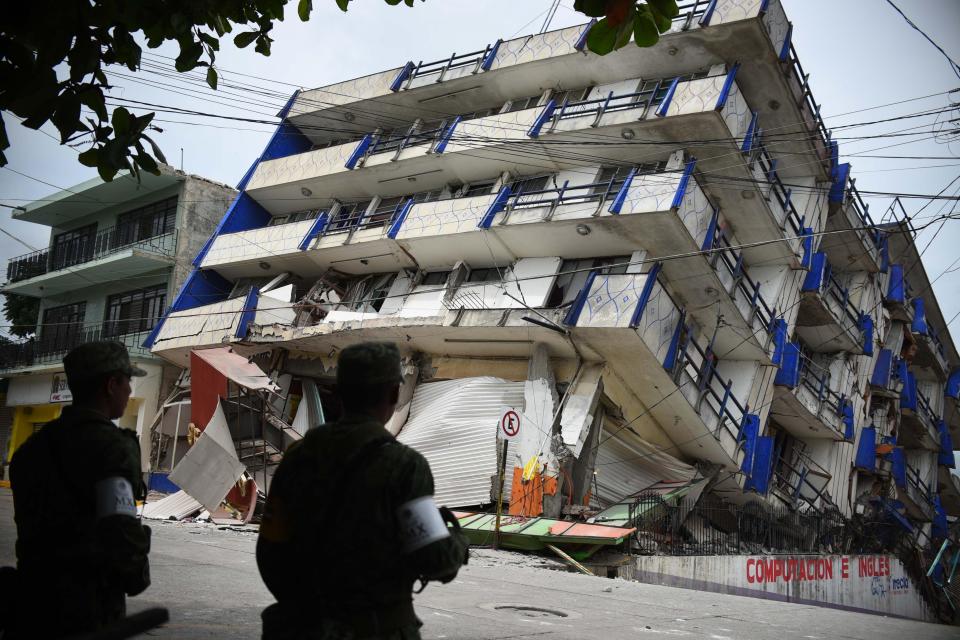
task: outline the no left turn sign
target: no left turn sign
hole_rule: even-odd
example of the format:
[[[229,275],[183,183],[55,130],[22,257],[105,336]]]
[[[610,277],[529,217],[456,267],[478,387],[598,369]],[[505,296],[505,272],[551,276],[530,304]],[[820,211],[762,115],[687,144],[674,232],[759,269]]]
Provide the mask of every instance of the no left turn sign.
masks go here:
[[[520,416],[518,412],[512,408],[505,406],[501,413],[501,417],[499,423],[499,430],[500,436],[504,439],[509,440],[518,436],[520,430],[521,422]]]

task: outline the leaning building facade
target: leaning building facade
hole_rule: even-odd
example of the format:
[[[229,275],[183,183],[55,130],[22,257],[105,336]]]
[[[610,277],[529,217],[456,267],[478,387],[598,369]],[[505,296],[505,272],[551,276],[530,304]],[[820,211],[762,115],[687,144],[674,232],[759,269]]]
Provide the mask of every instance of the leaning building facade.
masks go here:
[[[590,24],[496,42],[432,62],[405,61],[396,68],[291,96],[279,126],[238,186],[239,194],[192,264],[193,270],[146,344],[154,354],[185,368],[192,352],[226,345],[259,363],[281,389],[268,430],[337,416],[334,366],[339,349],[362,340],[391,340],[404,351],[406,379],[399,408],[388,428],[427,457],[436,477],[438,501],[460,508],[490,505],[496,492],[498,420],[505,406],[522,412],[521,434],[509,443],[505,494],[512,515],[578,518],[617,504],[690,500],[749,513],[785,514],[782,529],[805,532],[805,522],[817,522],[811,545],[830,548],[821,523],[857,526],[861,544],[911,554],[936,552],[960,511],[960,485],[953,473],[953,438],[960,438],[960,360],[906,223],[875,224],[826,125],[792,43],[792,27],[778,0],[718,0],[688,4],[654,48],[628,47],[599,58],[584,49]],[[262,485],[287,440],[258,433],[265,452]]]

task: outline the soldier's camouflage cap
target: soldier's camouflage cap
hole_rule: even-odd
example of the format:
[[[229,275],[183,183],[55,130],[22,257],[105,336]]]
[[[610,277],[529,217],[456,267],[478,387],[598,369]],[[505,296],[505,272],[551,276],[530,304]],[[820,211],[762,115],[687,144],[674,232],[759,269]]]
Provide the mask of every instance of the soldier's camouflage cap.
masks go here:
[[[395,344],[387,342],[365,342],[347,347],[341,351],[338,359],[337,376],[337,382],[341,385],[358,385],[396,383],[402,383],[401,361],[400,353]]]
[[[116,372],[123,373],[130,377],[146,376],[147,372],[131,363],[126,347],[121,343],[114,341],[96,341],[83,344],[71,350],[63,359],[65,373],[69,383],[82,381],[99,375]]]

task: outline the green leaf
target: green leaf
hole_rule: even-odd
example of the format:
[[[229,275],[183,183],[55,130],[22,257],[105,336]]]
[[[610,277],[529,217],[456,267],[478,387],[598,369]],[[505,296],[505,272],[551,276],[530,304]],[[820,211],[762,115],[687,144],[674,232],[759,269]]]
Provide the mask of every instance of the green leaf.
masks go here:
[[[110,183],[117,173],[119,168],[110,163],[109,159],[105,155],[100,157],[97,166],[98,172],[102,180]]]
[[[659,31],[650,12],[638,11],[634,19],[634,39],[637,46],[642,47],[649,47],[655,45],[659,39]]]
[[[336,1],[337,6],[342,10],[340,11],[346,12],[348,9],[348,7],[350,0],[336,0]]]
[[[209,67],[206,74],[206,80],[211,89],[216,90],[217,88],[218,76],[216,71],[213,67]]]
[[[649,5],[638,8],[649,13],[658,29],[659,33],[666,33],[672,26],[672,21],[670,18],[663,15],[653,6]]]
[[[309,20],[310,14],[312,11],[312,0],[299,0],[298,7],[298,15],[301,21],[306,22]]]
[[[141,168],[149,173],[156,175],[160,175],[160,171],[156,162],[152,157],[145,153],[141,153],[136,155],[136,163]]]
[[[629,19],[621,24],[618,28],[616,41],[614,49],[619,49],[627,45],[630,41],[633,30],[633,20]]]
[[[237,34],[234,38],[234,43],[237,48],[245,48],[251,44],[258,37],[259,33],[258,31],[250,31]]]
[[[614,49],[617,39],[618,33],[618,29],[611,26],[607,18],[603,18],[594,25],[590,30],[587,37],[587,46],[591,52],[601,55],[606,55]]]
[[[175,61],[175,67],[178,72],[184,72],[194,69],[197,65],[201,56],[203,55],[203,47],[199,42],[192,39],[192,34],[179,42],[181,46],[180,52]]]
[[[598,18],[604,16],[607,10],[606,1],[604,0],[575,0],[573,9],[591,18]]]
[[[98,166],[99,162],[99,149],[94,147],[83,152],[78,155],[79,162],[85,166],[93,168]]]
[[[676,18],[679,14],[679,8],[676,0],[647,0],[647,4],[658,13],[668,18]]]
[[[255,51],[265,56],[269,56],[271,52],[271,40],[268,36],[264,35],[257,39]]]
[[[145,140],[151,145],[152,152],[155,157],[161,162],[165,164],[167,163],[165,156],[159,147],[154,140],[147,135],[143,134],[142,137]]]
[[[109,116],[105,104],[105,100],[102,92],[100,88],[94,85],[87,85],[78,95],[81,103],[96,113],[99,120],[104,121],[108,120]]]
[[[123,107],[116,107],[113,112],[111,122],[117,135],[125,135],[129,132],[131,124],[131,115],[127,109]]]
[[[57,128],[61,136],[61,143],[66,143],[75,132],[86,130],[86,126],[81,123],[81,102],[78,96],[74,92],[65,93],[60,96],[56,110],[50,120]]]
[[[207,33],[199,31],[197,31],[197,35],[200,40],[205,43],[208,47],[214,51],[219,51],[219,43],[218,39]]]

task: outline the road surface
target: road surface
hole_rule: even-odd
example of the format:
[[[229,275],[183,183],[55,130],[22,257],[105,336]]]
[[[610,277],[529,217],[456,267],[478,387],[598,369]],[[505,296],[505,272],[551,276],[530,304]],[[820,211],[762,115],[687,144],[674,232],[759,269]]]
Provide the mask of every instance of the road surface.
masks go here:
[[[558,566],[555,560],[528,555],[478,550],[455,582],[448,585],[430,585],[415,601],[425,639],[473,640],[516,639],[553,640],[667,638],[690,640],[816,640],[838,638],[861,640],[928,640],[960,637],[958,628],[835,610],[578,575],[544,568]],[[161,605],[171,610],[171,623],[149,635],[158,638],[259,638],[259,613],[272,599],[259,578],[254,559],[256,534],[217,529],[212,525],[153,522],[153,549],[151,555],[152,585],[143,595],[129,600],[130,611]],[[15,535],[11,492],[0,487],[0,565],[13,564]]]

